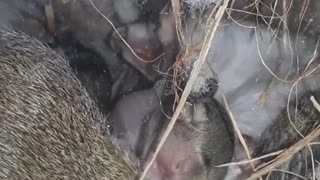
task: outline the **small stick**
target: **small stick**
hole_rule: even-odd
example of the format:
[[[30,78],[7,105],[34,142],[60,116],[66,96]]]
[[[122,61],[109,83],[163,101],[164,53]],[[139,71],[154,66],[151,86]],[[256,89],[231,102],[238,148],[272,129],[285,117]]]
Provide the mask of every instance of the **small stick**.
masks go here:
[[[263,159],[274,156],[279,155],[282,151],[283,153],[283,150],[279,150],[281,151],[278,151],[271,153],[255,158],[254,158],[250,160],[246,160],[237,162],[233,162],[224,164],[222,164],[215,167],[223,167],[236,166],[250,163]]]
[[[311,141],[319,136],[320,136],[320,127],[319,125],[316,129],[303,139],[299,141],[288,149],[279,155],[279,159],[278,160],[259,170],[252,174],[247,180],[254,180],[265,175],[283,163],[287,161],[295,154],[301,150],[311,142]]]
[[[320,105],[319,104],[314,97],[315,96],[311,96],[310,99],[312,101],[313,105],[318,111],[319,113],[320,111]]]

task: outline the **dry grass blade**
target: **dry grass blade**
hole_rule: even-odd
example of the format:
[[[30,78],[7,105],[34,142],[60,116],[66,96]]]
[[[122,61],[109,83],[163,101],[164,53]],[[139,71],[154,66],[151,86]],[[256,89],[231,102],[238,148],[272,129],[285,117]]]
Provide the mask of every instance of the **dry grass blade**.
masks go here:
[[[298,174],[288,171],[282,170],[277,170],[275,169],[270,172],[271,175],[271,172],[280,172],[292,175],[299,178],[303,180],[308,180],[308,179]],[[266,179],[269,180],[269,178]]]
[[[240,141],[240,142],[244,149],[247,157],[249,160],[250,161],[252,159],[250,151],[248,146],[244,138],[243,137],[239,127],[229,106],[226,98],[223,91],[223,88],[221,87],[222,94],[224,105],[225,103],[226,110],[231,120],[231,122],[236,133]],[[253,162],[250,162],[250,164],[253,171],[255,168],[255,166]]]
[[[230,0],[224,0],[223,4],[221,5],[220,6],[214,18],[211,15],[208,19],[207,27],[208,31],[206,33],[205,40],[201,49],[199,57],[194,64],[190,77],[183,92],[182,96],[178,104],[176,111],[175,111],[171,120],[167,128],[162,136],[154,154],[153,155],[151,160],[147,165],[142,174],[140,178],[140,180],[144,179],[148,171],[155,160],[161,148],[165,142],[170,133],[173,128],[178,117],[187,99],[187,98],[191,91],[193,85],[199,73],[202,66],[202,65],[205,61],[213,40],[213,38],[220,22],[222,18],[229,1]]]
[[[263,159],[274,156],[278,155],[282,152],[284,151],[282,150],[275,152],[264,155],[260,157],[249,160],[246,160],[238,162],[234,162],[220,165],[216,166],[217,167],[223,167],[236,166],[250,163]]]
[[[319,112],[320,114],[320,105],[319,104],[314,97],[315,96],[311,96],[310,99],[313,104],[313,105]]]
[[[311,157],[312,171],[312,180],[316,180],[315,174],[316,176],[315,171],[315,162],[314,164],[315,161],[312,149],[310,145],[308,145],[308,148],[310,152]]]
[[[180,4],[181,6],[180,0],[171,0],[171,2],[173,10],[174,16],[175,16],[176,30],[179,42],[181,45],[185,45],[185,40],[183,35],[181,16],[181,9]]]
[[[305,147],[314,139],[320,136],[320,126],[319,126],[307,136],[303,139],[299,141],[288,149],[286,150],[278,156],[279,158],[278,160],[259,170],[252,174],[247,180],[254,180],[267,174],[272,171],[277,167],[288,160],[295,154],[299,151],[303,149]]]
[[[313,142],[308,144],[311,146],[316,145],[320,145],[320,142]]]
[[[294,83],[290,89],[287,101],[287,113],[288,119],[290,123],[290,124],[299,135],[303,138],[305,137],[302,134],[297,128],[292,121],[290,114],[290,105],[289,107],[291,97],[293,90],[293,88],[297,88],[297,85],[302,79],[307,77],[314,73],[314,72],[320,68],[320,64],[319,63],[316,67],[308,71],[306,69],[305,71]],[[316,105],[315,108],[317,108]]]

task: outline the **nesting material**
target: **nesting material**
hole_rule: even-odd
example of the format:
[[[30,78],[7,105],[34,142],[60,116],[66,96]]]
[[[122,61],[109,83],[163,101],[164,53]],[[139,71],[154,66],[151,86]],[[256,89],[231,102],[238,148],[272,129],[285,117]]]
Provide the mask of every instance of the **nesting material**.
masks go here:
[[[190,9],[200,9],[205,8],[213,4],[214,3],[218,2],[218,0],[184,0],[184,2],[188,5]]]

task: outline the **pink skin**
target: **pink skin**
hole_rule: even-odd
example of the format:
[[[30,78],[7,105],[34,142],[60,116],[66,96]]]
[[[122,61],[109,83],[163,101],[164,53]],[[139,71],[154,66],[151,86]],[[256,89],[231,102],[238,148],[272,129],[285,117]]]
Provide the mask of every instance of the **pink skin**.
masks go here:
[[[116,105],[110,116],[110,121],[112,122],[112,126],[116,129],[114,133],[118,135],[121,135],[117,140],[119,147],[128,148],[135,151],[138,143],[140,143],[139,136],[143,128],[147,116],[149,124],[148,127],[151,132],[145,132],[146,137],[140,140],[145,143],[143,148],[143,152],[149,152],[140,157],[144,165],[146,165],[148,160],[150,161],[153,152],[149,153],[150,148],[154,150],[153,142],[156,137],[152,137],[152,133],[157,133],[156,126],[158,122],[163,123],[167,123],[163,118],[158,95],[156,89],[152,88],[145,90],[132,93],[122,98]],[[155,162],[149,171],[148,176],[150,180],[201,180],[198,175],[204,175],[205,173],[200,153],[200,150],[194,149],[201,143],[197,143],[197,138],[201,139],[199,134],[189,122],[179,120],[161,150]],[[135,106],[137,102],[139,102],[139,106]]]
[[[153,180],[182,180],[201,179],[199,175],[203,176],[205,171],[202,169],[199,174],[195,171],[200,168],[204,168],[200,158],[194,149],[194,144],[191,138],[187,139],[183,133],[174,130],[169,136],[167,140],[158,155],[156,160],[149,171],[148,177]]]

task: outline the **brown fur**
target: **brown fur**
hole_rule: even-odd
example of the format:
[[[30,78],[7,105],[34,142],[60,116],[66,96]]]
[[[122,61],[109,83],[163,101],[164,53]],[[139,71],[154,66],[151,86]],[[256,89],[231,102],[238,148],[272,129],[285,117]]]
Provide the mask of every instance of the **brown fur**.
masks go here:
[[[18,32],[0,30],[0,155],[0,179],[108,179],[112,180],[133,179],[139,175],[139,164],[128,153],[122,152],[113,145],[111,136],[105,125],[105,118],[99,111],[71,70],[66,60],[59,56],[52,50],[46,47],[39,42]]]

